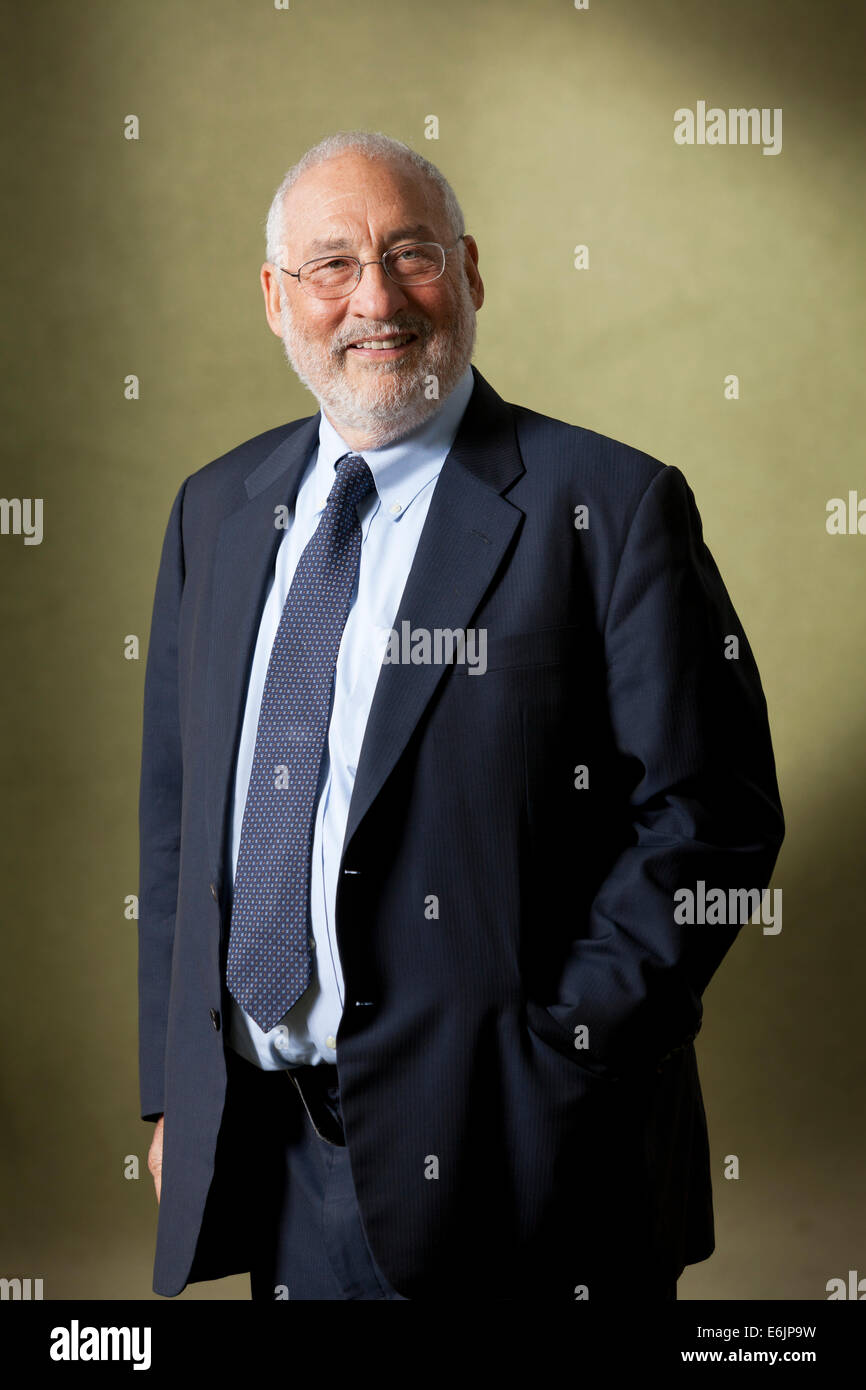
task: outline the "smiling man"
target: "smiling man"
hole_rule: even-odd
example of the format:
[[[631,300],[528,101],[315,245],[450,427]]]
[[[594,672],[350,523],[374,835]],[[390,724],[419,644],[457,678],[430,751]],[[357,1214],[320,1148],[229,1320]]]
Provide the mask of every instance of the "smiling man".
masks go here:
[[[483,285],[477,270],[478,251],[474,238],[464,234],[460,212],[450,190],[419,174],[420,165],[373,161],[350,149],[323,162],[297,166],[285,179],[268,218],[268,260],[261,272],[268,323],[283,340],[289,362],[347,443],[356,448],[380,449],[434,414],[468,368],[475,340],[475,313],[483,301]],[[381,270],[362,272],[353,256],[363,251],[385,257]],[[435,383],[436,391],[424,390],[423,383]],[[421,215],[408,222],[407,209]]]
[[[750,647],[702,535],[695,501],[681,473],[620,442],[504,402],[472,365],[476,313],[484,301],[477,245],[444,176],[405,144],[358,131],[324,139],[287,173],[271,205],[261,278],[267,321],[320,408],[314,415],[259,435],[187,477],[176,494],[163,547],[147,663],[142,764],[139,959],[141,1115],[157,1122],[149,1158],[160,1202],[154,1290],[172,1296],[191,1282],[249,1270],[254,1300],[570,1300],[673,1299],[681,1270],[714,1250],[707,1130],[694,1050],[705,987],[740,928],[682,925],[675,897],[703,880],[724,889],[764,889],[784,834],[764,697]],[[468,626],[485,637],[485,663],[470,681],[457,652]],[[398,631],[412,632],[410,660],[386,659]]]

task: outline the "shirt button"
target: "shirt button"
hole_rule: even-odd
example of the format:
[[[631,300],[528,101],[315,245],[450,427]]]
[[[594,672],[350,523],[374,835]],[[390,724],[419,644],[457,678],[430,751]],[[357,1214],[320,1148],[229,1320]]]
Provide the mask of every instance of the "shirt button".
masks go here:
[[[311,949],[314,950],[316,949],[316,940],[315,936],[311,934],[308,938],[308,943]]]
[[[392,515],[397,515],[403,510],[402,505],[398,503],[393,503],[389,510]]]
[[[333,1035],[329,1035],[325,1041],[328,1049],[334,1051],[336,1048],[336,1040]]]

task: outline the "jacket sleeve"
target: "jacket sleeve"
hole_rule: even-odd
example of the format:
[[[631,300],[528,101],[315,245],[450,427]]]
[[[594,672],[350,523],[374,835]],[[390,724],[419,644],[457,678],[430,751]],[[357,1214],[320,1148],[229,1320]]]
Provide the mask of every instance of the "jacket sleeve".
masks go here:
[[[724,889],[765,889],[785,833],[764,695],[753,654],[712,556],[703,541],[701,521],[691,490],[679,469],[666,465],[655,475],[635,509],[613,584],[604,630],[609,710],[616,747],[626,769],[630,800],[628,839],[592,900],[583,934],[573,940],[550,1014],[572,1033],[576,1024],[589,1025],[588,1065],[614,1074],[657,1064],[692,1041],[702,1022],[701,994],[749,914],[722,925],[680,924],[675,918],[677,890]]]
[[[164,1067],[174,928],[178,890],[182,802],[182,751],[179,712],[178,667],[178,621],[184,578],[182,519],[186,480],[174,500],[164,540],[155,593],[144,685],[142,748],[139,806],[139,892],[138,957],[140,1102],[142,1119],[155,1119],[164,1111]]]

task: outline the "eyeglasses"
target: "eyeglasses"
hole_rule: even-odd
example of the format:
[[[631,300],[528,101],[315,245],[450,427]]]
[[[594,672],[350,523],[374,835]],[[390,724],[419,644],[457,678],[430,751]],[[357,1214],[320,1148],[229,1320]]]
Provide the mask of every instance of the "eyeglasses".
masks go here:
[[[321,299],[332,299],[349,296],[360,281],[363,270],[367,265],[381,265],[385,274],[397,284],[419,285],[429,283],[439,278],[444,272],[446,254],[454,249],[465,236],[461,235],[452,246],[446,247],[434,242],[421,242],[402,245],[386,251],[381,259],[363,263],[354,256],[321,257],[302,264],[297,273],[278,266],[281,271],[298,279],[301,288],[308,294]]]

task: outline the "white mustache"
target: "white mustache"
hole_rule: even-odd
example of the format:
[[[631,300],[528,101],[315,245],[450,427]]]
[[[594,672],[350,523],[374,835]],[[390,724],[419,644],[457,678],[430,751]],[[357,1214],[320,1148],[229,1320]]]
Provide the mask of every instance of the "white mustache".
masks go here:
[[[352,338],[340,338],[336,345],[337,351],[371,337],[393,337],[411,333],[422,341],[429,335],[429,324],[420,324],[405,323],[399,326],[383,325],[368,326],[366,330],[355,328]]]

